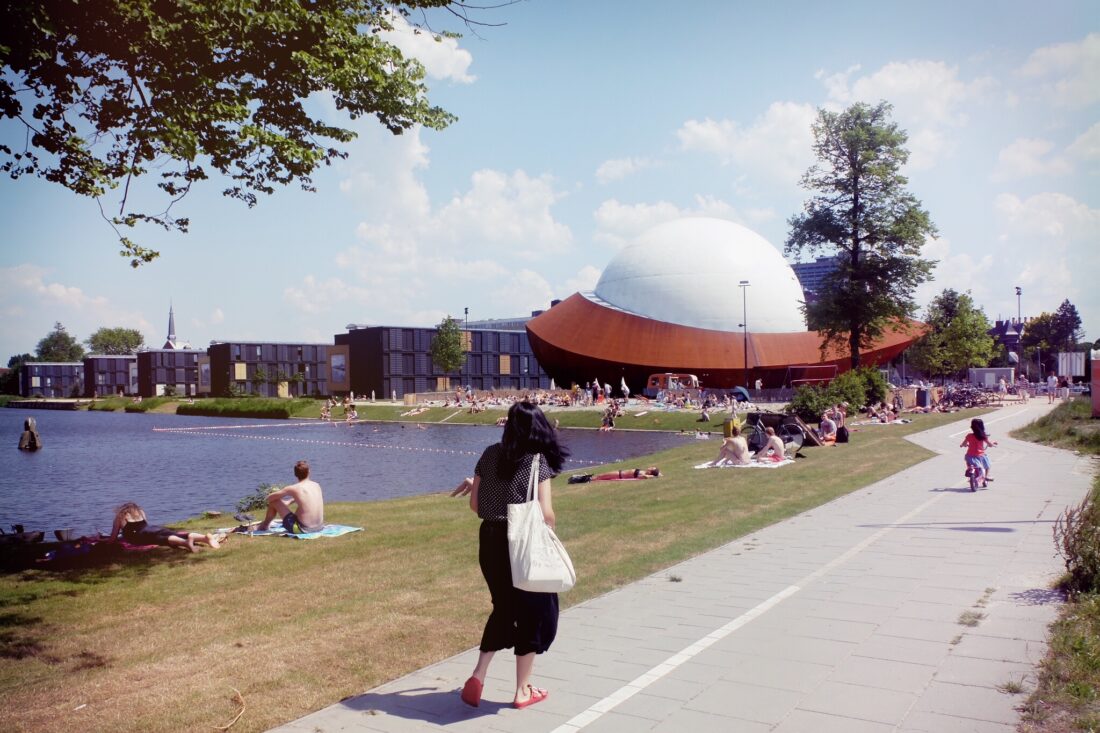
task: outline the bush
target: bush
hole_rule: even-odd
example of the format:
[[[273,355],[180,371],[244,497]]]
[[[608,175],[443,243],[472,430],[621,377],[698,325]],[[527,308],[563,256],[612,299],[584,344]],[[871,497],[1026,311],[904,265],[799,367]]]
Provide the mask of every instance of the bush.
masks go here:
[[[265,511],[267,506],[267,496],[272,492],[284,487],[276,484],[261,483],[255,490],[238,501],[236,505],[237,512],[261,511]]]
[[[788,403],[787,412],[794,414],[808,424],[815,425],[819,422],[823,413],[837,401],[833,399],[828,389],[819,386],[803,385],[797,388],[792,398]]]
[[[837,404],[846,401],[854,412],[866,405],[866,396],[865,383],[861,375],[861,370],[853,370],[842,373],[832,380],[826,389],[827,399],[830,404]]]
[[[1053,531],[1056,548],[1063,557],[1068,574],[1065,584],[1066,589],[1071,595],[1100,592],[1100,483],[1097,483],[1087,498],[1078,506],[1068,508],[1056,521]]]
[[[885,401],[889,388],[887,381],[878,368],[869,366],[856,370],[863,382],[865,399],[863,406]]]
[[[177,414],[184,415],[216,417],[245,417],[267,419],[286,419],[297,413],[305,410],[314,404],[312,400],[289,400],[274,398],[212,398],[199,401],[193,404],[181,404],[177,409]]]

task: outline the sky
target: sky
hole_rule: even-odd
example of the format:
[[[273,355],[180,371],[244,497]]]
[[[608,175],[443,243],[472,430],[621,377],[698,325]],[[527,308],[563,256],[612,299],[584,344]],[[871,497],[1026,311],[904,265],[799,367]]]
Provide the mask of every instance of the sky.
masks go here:
[[[447,315],[473,320],[521,316],[594,285],[608,262],[637,236],[658,223],[684,216],[724,217],[753,229],[782,251],[789,224],[810,195],[798,182],[813,160],[811,127],[818,110],[886,100],[894,106],[893,120],[908,134],[908,189],[930,214],[939,234],[925,243],[924,256],[938,261],[933,280],[915,293],[920,312],[944,288],[969,291],[990,320],[1054,311],[1067,298],[1077,307],[1089,340],[1100,337],[1100,6],[1092,2],[691,2],[529,0],[480,13],[491,25],[468,30],[441,16],[430,17],[431,27],[464,33],[441,42],[398,28],[389,38],[425,65],[431,100],[459,117],[445,130],[415,129],[394,137],[372,120],[344,121],[324,93],[310,99],[311,110],[358,132],[347,158],[315,174],[316,194],[282,188],[252,209],[222,196],[217,179],[193,191],[173,211],[192,220],[186,236],[139,229],[137,240],[162,252],[159,260],[132,270],[94,202],[37,179],[0,180],[0,356],[31,352],[57,321],[82,341],[100,327],[138,328],[150,347],[164,343],[171,304],[179,337],[203,349],[213,340],[330,341],[350,323],[431,327]],[[0,142],[23,144],[23,131],[0,121]]]

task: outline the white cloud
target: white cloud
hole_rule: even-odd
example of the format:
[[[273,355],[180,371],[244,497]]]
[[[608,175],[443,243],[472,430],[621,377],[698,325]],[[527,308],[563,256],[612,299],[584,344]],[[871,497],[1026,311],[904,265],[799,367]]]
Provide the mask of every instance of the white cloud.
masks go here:
[[[380,36],[397,47],[404,56],[417,59],[423,65],[428,76],[437,79],[454,81],[469,84],[477,79],[467,72],[473,60],[470,52],[459,47],[457,38],[438,36],[429,31],[417,29],[411,25],[400,15],[392,14],[391,19],[393,31],[381,31]]]
[[[659,224],[679,218],[705,216],[726,219],[744,224],[747,220],[760,222],[774,217],[774,211],[767,209],[749,209],[743,214],[728,203],[712,196],[695,195],[695,207],[681,207],[666,201],[651,203],[625,204],[615,199],[610,199],[603,202],[594,213],[598,231],[594,236],[595,240],[619,248],[625,246],[642,233]]]
[[[1092,209],[1087,205],[1065,194],[1053,192],[1045,192],[1023,199],[1013,194],[999,194],[995,200],[995,208],[1002,218],[1004,234],[1015,237],[1039,238],[1049,244],[1061,242],[1066,245],[1081,240],[1087,240],[1094,243],[1100,239],[1100,210]]]
[[[596,178],[601,184],[605,184],[622,179],[654,165],[654,161],[644,157],[627,157],[629,158],[613,159],[604,162],[596,169]]]
[[[998,281],[1024,286],[1026,302],[1032,305],[1024,309],[1035,315],[1044,310],[1053,311],[1067,297],[1085,314],[1100,313],[1100,288],[1095,287],[1096,273],[1100,271],[1100,254],[1094,244],[1100,240],[1100,211],[1063,193],[1045,192],[1024,198],[1008,193],[997,196],[994,203],[1000,234],[996,255],[998,261],[1004,263],[1005,276]],[[999,306],[1003,313],[1015,313],[1015,305],[1002,296]],[[1093,322],[1084,324],[1095,335],[1098,325]]]
[[[789,102],[775,102],[747,128],[731,119],[716,120],[710,119],[686,121],[677,132],[682,150],[715,154],[724,164],[737,166],[750,174],[787,183],[797,180],[812,162],[812,124],[817,114],[812,105]]]
[[[4,318],[5,335],[11,341],[28,345],[19,347],[19,351],[26,351],[53,328],[55,322],[61,322],[69,333],[82,340],[100,327],[119,327],[136,328],[148,337],[153,326],[135,310],[114,305],[107,297],[88,294],[81,288],[50,280],[50,269],[33,264],[25,263],[8,267],[0,267],[0,313],[20,316],[12,319]]]
[[[564,196],[550,176],[534,176],[522,171],[478,170],[470,176],[468,187],[435,206],[420,175],[429,165],[428,149],[420,140],[419,127],[395,138],[376,125],[366,125],[358,144],[370,150],[358,157],[371,167],[349,174],[340,187],[350,197],[361,219],[355,230],[354,242],[338,251],[333,260],[335,271],[326,276],[311,273],[284,289],[284,300],[306,316],[338,308],[355,322],[433,325],[444,315],[467,307],[484,314],[514,311],[519,314],[546,307],[552,290],[533,265],[568,254],[573,246],[572,231],[554,217],[553,206]]]
[[[80,288],[46,280],[48,269],[30,264],[23,264],[12,267],[0,268],[0,290],[9,295],[19,292],[31,295],[48,304],[65,306],[76,309],[101,308],[107,305],[107,299],[101,296],[88,296]]]
[[[1072,144],[1067,148],[1067,152],[1075,159],[1089,161],[1100,159],[1100,123],[1095,123],[1085,132],[1078,136]]]
[[[593,291],[602,273],[601,269],[588,265],[582,268],[570,278],[565,281],[564,288],[564,294],[570,294],[581,291]]]
[[[933,279],[919,286],[914,295],[916,302],[922,306],[921,315],[925,306],[945,289],[950,288],[960,292],[971,292],[979,304],[986,301],[988,296],[990,274],[996,261],[993,255],[988,253],[976,258],[969,253],[954,251],[950,240],[944,237],[936,238],[927,237],[922,249],[920,257],[937,261],[933,274]]]
[[[1056,44],[1038,49],[1031,54],[1019,72],[1025,78],[1035,80],[1041,84],[1043,92],[1058,105],[1075,108],[1083,108],[1100,101],[1100,33],[1090,33],[1082,41]]]
[[[997,165],[992,175],[993,180],[1005,181],[1039,175],[1063,175],[1072,171],[1072,167],[1063,156],[1047,156],[1054,148],[1054,143],[1041,139],[1018,138],[999,152]]]
[[[914,60],[906,62],[893,62],[870,74],[856,77],[860,67],[852,67],[843,72],[827,76],[821,75],[828,97],[826,106],[837,109],[859,102],[874,104],[887,99],[894,107],[893,119],[908,133],[909,165],[915,169],[929,168],[954,149],[954,143],[946,131],[967,124],[966,106],[993,89],[993,82],[985,77],[967,82],[959,78],[958,69],[941,62],[925,60]]]

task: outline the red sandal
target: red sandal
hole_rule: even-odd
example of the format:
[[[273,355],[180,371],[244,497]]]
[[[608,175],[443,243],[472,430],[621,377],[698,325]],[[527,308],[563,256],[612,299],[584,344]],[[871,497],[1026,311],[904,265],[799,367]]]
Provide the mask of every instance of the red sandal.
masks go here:
[[[483,688],[483,684],[475,677],[471,676],[465,683],[461,693],[461,700],[472,707],[478,707],[480,702]]]
[[[530,694],[527,700],[521,702],[517,701],[513,703],[514,708],[521,709],[542,701],[548,697],[548,691],[544,689],[536,688],[528,684]]]

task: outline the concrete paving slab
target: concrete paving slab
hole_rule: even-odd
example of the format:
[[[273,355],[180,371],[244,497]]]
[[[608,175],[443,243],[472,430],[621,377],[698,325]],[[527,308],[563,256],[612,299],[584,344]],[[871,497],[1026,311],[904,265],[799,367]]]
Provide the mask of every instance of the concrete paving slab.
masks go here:
[[[937,666],[916,664],[858,656],[852,656],[834,669],[829,677],[830,681],[916,694],[924,690],[937,673]]]
[[[900,723],[918,698],[916,694],[833,681],[829,681],[824,683],[798,704],[798,709],[892,725]]]
[[[890,733],[896,729],[892,725],[805,710],[797,709],[773,729],[774,733],[806,733],[811,730],[815,733]]]
[[[1011,725],[1018,721],[1019,715],[1015,708],[1025,700],[1024,696],[1009,694],[990,688],[934,681],[920,697],[913,709],[914,712],[926,712]]]
[[[717,732],[874,733],[880,731],[1006,733],[1014,729],[1020,698],[997,690],[1007,681],[1033,680],[1035,666],[1046,651],[1046,631],[1062,600],[1048,585],[1061,569],[1050,539],[1051,521],[1087,494],[1095,464],[1064,452],[1011,440],[1008,431],[1047,412],[1044,402],[987,415],[986,425],[1002,444],[993,454],[996,481],[984,492],[962,491],[960,439],[968,428],[965,421],[910,437],[938,455],[893,477],[564,611],[555,647],[536,662],[535,681],[552,690],[548,700],[524,711],[511,709],[511,660],[494,663],[480,709],[462,705],[457,692],[477,657],[474,649],[282,726],[283,733],[474,731],[541,733]],[[966,609],[986,614],[975,628],[955,623]]]
[[[1017,726],[924,712],[918,712],[908,716],[902,725],[896,729],[897,733],[1015,733]]]

